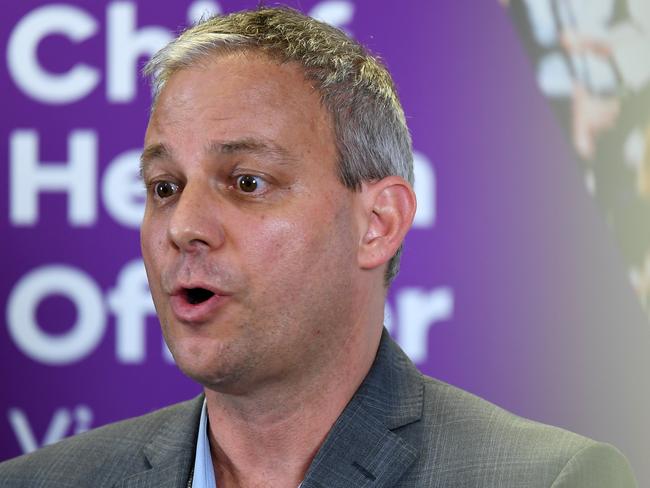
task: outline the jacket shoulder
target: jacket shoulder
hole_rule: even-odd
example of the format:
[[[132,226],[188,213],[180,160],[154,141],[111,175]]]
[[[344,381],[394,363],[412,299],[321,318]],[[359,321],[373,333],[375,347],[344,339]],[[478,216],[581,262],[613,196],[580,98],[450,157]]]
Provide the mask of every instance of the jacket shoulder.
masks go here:
[[[142,452],[151,439],[163,432],[172,443],[192,442],[196,437],[196,429],[203,396],[194,399],[167,407],[145,415],[113,423],[66,439],[28,454],[0,463],[0,487],[72,487],[79,488],[84,486],[103,487],[112,486],[127,474],[151,468]]]
[[[423,377],[423,410],[421,420],[404,428],[404,434],[419,448],[420,454],[411,473],[420,478],[420,486],[515,487],[561,487],[601,486],[636,487],[629,465],[621,453],[614,448],[560,428],[522,418],[470,393],[429,377]],[[601,473],[606,466],[609,476],[602,478],[616,480],[614,484],[585,484],[582,479],[587,472]],[[431,484],[422,483],[427,478]]]
[[[573,487],[606,488],[612,487],[631,488],[636,487],[637,483],[628,462],[620,452],[613,446],[601,443],[593,443],[575,454],[567,463],[554,481],[552,488],[569,488]]]

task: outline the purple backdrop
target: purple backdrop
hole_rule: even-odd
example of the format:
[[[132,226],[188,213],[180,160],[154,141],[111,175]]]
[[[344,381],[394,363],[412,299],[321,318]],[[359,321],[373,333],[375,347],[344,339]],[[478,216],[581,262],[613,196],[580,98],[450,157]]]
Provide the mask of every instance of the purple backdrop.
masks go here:
[[[397,82],[414,140],[419,212],[406,244],[401,273],[391,291],[387,307],[391,332],[424,372],[467,389],[520,414],[564,427],[618,445],[631,460],[642,485],[650,476],[645,458],[650,449],[650,390],[645,376],[650,364],[646,353],[650,330],[627,279],[618,248],[586,190],[574,155],[544,96],[538,91],[533,69],[505,10],[495,1],[472,2],[308,1],[289,3],[347,30],[385,59]],[[0,401],[0,459],[12,457],[68,435],[193,396],[201,389],[178,372],[164,349],[140,264],[137,226],[143,201],[136,166],[147,118],[150,91],[136,72],[152,51],[205,7],[225,11],[256,5],[254,1],[174,2],[162,8],[154,1],[92,2],[79,0],[55,5],[29,0],[3,7],[1,90],[3,94],[0,144],[7,190],[1,200],[3,277],[0,281],[0,303],[5,312],[0,333],[1,396]]]

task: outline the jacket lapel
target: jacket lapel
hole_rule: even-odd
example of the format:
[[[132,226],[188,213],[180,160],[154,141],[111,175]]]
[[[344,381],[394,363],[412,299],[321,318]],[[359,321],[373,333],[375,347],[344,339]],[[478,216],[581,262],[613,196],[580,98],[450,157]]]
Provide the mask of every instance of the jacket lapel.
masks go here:
[[[185,488],[187,484],[194,460],[199,419],[204,397],[200,396],[188,403],[187,407],[180,411],[159,429],[145,445],[142,451],[148,469],[130,475],[115,485],[115,488]]]
[[[303,482],[302,488],[330,487],[345,488],[371,487],[375,488],[394,486],[417,457],[417,450],[399,435],[399,428],[419,420],[422,414],[423,396],[423,385],[420,374],[384,330],[378,353],[371,370],[359,389],[333,427],[311,465]]]

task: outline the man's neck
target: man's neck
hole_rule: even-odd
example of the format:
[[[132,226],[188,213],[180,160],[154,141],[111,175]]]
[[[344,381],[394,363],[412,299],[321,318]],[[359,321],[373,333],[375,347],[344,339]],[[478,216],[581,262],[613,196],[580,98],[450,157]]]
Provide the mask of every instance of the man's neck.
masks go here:
[[[206,389],[211,451],[219,488],[263,486],[269,488],[298,486],[331,428],[369,371],[377,350],[381,333],[371,337],[358,337],[353,339],[333,355],[331,363],[315,372],[311,377],[306,376],[301,384],[282,385],[249,395],[229,395]]]

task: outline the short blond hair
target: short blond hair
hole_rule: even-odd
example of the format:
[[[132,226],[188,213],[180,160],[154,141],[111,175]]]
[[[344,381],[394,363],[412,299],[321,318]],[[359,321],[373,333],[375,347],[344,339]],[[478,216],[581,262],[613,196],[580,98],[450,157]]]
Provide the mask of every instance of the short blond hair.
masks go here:
[[[341,183],[357,192],[364,181],[375,181],[391,175],[398,175],[413,184],[413,160],[411,139],[400,102],[391,76],[380,60],[340,30],[285,7],[275,8],[264,8],[208,18],[187,29],[156,54],[145,67],[144,71],[151,79],[154,98],[153,107],[160,92],[169,78],[177,71],[199,64],[207,58],[220,54],[242,51],[261,52],[279,62],[295,62],[301,66],[306,76],[320,93],[322,103],[332,116],[338,155],[337,170]],[[389,285],[399,270],[400,249],[389,262],[385,277],[385,285]]]

